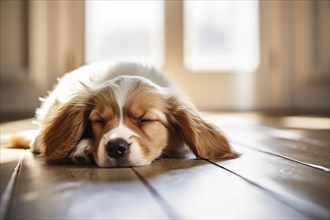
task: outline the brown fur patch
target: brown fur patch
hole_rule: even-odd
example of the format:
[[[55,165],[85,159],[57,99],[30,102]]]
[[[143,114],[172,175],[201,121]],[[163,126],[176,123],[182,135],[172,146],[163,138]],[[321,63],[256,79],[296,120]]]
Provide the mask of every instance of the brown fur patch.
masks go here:
[[[163,113],[166,109],[166,102],[163,96],[159,92],[159,91],[148,84],[144,84],[143,81],[138,80],[133,82],[129,91],[126,97],[126,101],[123,109],[124,115],[124,124],[140,136],[134,138],[140,145],[142,153],[147,159],[151,161],[159,157],[162,151],[166,147],[168,140],[168,131],[166,127],[167,122],[165,116]],[[145,121],[141,124],[137,122],[141,120]]]
[[[207,159],[225,159],[234,158],[238,156],[238,155],[231,147],[228,141],[218,128],[202,119],[197,111],[191,104],[187,103],[183,103],[178,100],[173,96],[170,100],[171,111],[169,111],[169,118],[174,125],[172,127],[179,127],[185,141],[196,156]]]
[[[89,101],[81,97],[77,97],[72,100],[61,107],[51,116],[46,121],[40,135],[40,148],[41,152],[45,157],[46,163],[58,163],[62,161],[76,145],[79,140],[84,132],[87,120],[86,116],[90,108],[87,106],[90,105]]]
[[[26,137],[19,135],[13,135],[9,137],[9,146],[13,148],[17,148],[28,149],[29,147],[30,140]]]

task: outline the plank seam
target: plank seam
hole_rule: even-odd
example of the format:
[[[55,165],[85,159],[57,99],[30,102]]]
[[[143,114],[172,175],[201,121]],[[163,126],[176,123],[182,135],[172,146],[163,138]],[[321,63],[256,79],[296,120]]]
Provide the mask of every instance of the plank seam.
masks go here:
[[[277,193],[247,178],[242,175],[235,172],[210,160],[204,159],[206,161],[229,172],[239,177],[245,181],[258,188],[266,192],[272,197],[281,202],[287,205],[301,213],[311,218],[317,218],[326,219],[329,217],[325,208],[321,207],[320,206],[316,204],[312,204],[307,201],[307,203],[305,200],[295,197],[289,197],[291,196],[284,197],[279,193]],[[310,207],[312,208],[302,210],[297,207],[294,206],[293,203],[299,203],[306,207]]]
[[[252,147],[248,145],[238,141],[231,141],[234,143],[243,147],[245,147],[252,150],[263,153],[278,157],[303,165],[321,171],[328,173],[330,173],[330,169],[326,167],[318,165],[307,163],[291,158],[277,153],[269,152],[271,151],[266,151]]]
[[[157,200],[164,211],[168,216],[171,219],[182,219],[176,212],[160,194],[155,190],[141,174],[133,167],[132,168],[133,171],[136,175],[142,182],[150,192],[154,198]]]
[[[21,170],[22,164],[26,154],[26,149],[23,154],[20,158],[17,164],[5,189],[1,197],[0,212],[0,219],[5,219],[12,197],[13,192],[18,178],[19,174]]]

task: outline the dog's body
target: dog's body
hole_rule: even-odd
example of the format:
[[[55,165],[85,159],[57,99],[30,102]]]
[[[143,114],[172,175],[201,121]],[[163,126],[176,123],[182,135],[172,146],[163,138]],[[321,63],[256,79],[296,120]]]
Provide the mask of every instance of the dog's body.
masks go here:
[[[198,112],[173,82],[164,75],[153,68],[133,63],[99,62],[82,67],[66,75],[60,79],[58,84],[45,100],[37,112],[36,117],[40,124],[40,132],[31,145],[34,152],[42,153],[47,163],[61,163],[65,162],[88,163],[95,161],[97,165],[103,167],[126,166],[138,166],[150,164],[154,160],[163,154],[174,155],[182,153],[184,148],[185,144],[193,151],[195,155],[206,159],[233,158],[238,156],[231,148],[226,139],[216,127],[208,123],[201,118]]]

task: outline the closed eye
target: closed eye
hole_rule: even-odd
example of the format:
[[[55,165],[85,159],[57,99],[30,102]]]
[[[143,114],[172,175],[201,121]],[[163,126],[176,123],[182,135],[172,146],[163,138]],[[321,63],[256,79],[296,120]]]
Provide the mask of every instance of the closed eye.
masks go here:
[[[138,120],[137,118],[136,125],[140,127],[141,126],[145,124],[146,123],[156,121],[154,119],[140,118]]]
[[[96,119],[92,121],[94,124],[103,125],[105,124],[105,120],[101,118],[97,118],[99,119]]]

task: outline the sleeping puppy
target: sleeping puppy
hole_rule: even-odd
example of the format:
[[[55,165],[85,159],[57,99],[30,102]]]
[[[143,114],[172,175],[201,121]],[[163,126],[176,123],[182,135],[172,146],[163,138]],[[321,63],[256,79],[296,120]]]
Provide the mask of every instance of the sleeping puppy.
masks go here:
[[[79,163],[95,163],[101,167],[122,167],[147,165],[162,155],[174,156],[183,153],[186,145],[198,157],[208,159],[234,158],[238,155],[233,151],[228,142],[218,128],[202,119],[199,113],[173,82],[164,75],[153,68],[133,63],[115,63],[107,61],[90,64],[82,67],[67,74],[59,80],[58,84],[48,97],[44,99],[41,107],[37,109],[36,116],[40,126],[40,131],[31,145],[33,152],[42,154],[48,164],[57,164],[70,162]]]

